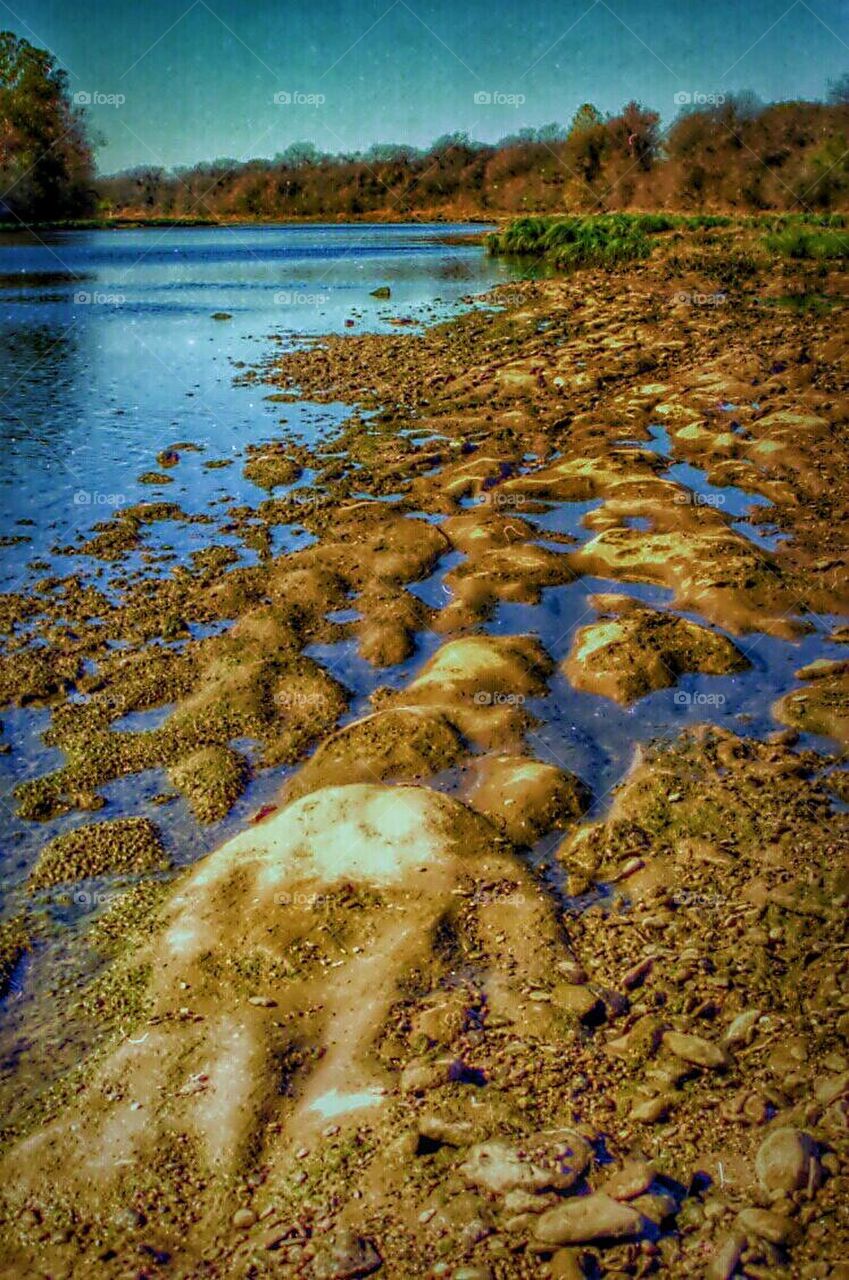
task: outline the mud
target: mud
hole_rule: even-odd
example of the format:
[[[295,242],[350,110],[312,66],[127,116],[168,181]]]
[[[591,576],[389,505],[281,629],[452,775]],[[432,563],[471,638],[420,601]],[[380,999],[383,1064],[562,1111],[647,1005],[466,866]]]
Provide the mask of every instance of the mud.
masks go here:
[[[27,883],[39,896],[68,885],[113,885],[121,894],[75,931],[69,950],[97,956],[90,970],[47,966],[60,928],[50,915],[32,932],[15,885],[0,940],[0,984],[33,972],[16,1046],[21,1084],[0,1148],[2,1274],[344,1277],[367,1274],[501,1280],[535,1276],[842,1277],[849,1252],[849,1012],[846,916],[846,640],[847,362],[838,334],[844,273],[763,260],[714,307],[681,304],[682,288],[701,297],[747,233],[735,228],[677,239],[647,263],[507,286],[482,309],[422,333],[333,337],[274,354],[259,374],[281,396],[352,405],[343,429],[307,448],[273,440],[241,461],[266,498],[199,517],[163,501],[122,509],[74,547],[91,565],[4,599],[3,703],[49,715],[44,744],[62,755],[15,792],[24,819],[51,823],[103,805],[106,817],[48,837]],[[180,795],[201,823],[218,824],[269,771],[277,791],[232,837],[187,869],[188,850],[166,848],[148,817],[115,815],[115,786],[160,772],[162,802]],[[610,796],[593,771],[570,768],[582,708],[633,716],[631,767]],[[766,731],[739,717],[680,728],[676,702],[759,678]],[[149,532],[169,522],[196,524],[210,542],[160,575]],[[32,1046],[51,1006],[64,1009],[66,1040],[83,1048],[76,1069],[39,1062]],[[815,287],[832,306],[789,313],[764,301]],[[157,479],[179,472],[186,441],[159,453]],[[670,710],[647,742],[638,716],[651,701]],[[303,542],[276,552],[275,536],[296,529]]]

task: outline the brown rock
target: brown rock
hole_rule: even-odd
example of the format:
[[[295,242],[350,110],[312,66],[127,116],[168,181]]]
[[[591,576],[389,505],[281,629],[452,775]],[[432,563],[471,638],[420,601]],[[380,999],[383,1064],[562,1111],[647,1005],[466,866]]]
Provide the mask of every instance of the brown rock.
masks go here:
[[[233,1214],[232,1221],[233,1227],[237,1230],[248,1230],[256,1221],[256,1214],[250,1208],[243,1208],[238,1210]]]
[[[818,1181],[819,1167],[813,1140],[808,1134],[791,1127],[784,1127],[775,1130],[767,1136],[757,1152],[755,1164],[758,1178],[764,1192],[771,1196],[804,1188],[811,1180]]]
[[[783,1244],[791,1238],[794,1232],[794,1223],[783,1215],[757,1208],[746,1208],[739,1213],[737,1220],[739,1227],[748,1236],[753,1236],[774,1244]]]
[[[698,1036],[668,1030],[663,1037],[663,1045],[671,1053],[684,1061],[712,1070],[726,1068],[729,1064],[729,1057],[722,1047]]]
[[[560,1006],[580,1020],[589,1020],[600,1013],[602,1007],[599,999],[588,986],[569,983],[557,983],[553,994],[555,1002]]]
[[[579,1251],[568,1248],[558,1250],[552,1257],[549,1264],[549,1274],[553,1280],[585,1280],[585,1272],[581,1264],[581,1256]]]
[[[625,1165],[608,1178],[601,1188],[602,1192],[617,1200],[624,1201],[632,1200],[647,1191],[652,1182],[654,1175],[652,1167],[649,1163],[642,1161],[633,1161]]]
[[[574,1185],[588,1167],[592,1153],[588,1142],[572,1129],[530,1136],[518,1143],[495,1140],[478,1144],[471,1148],[459,1171],[470,1184],[499,1195],[518,1189],[533,1192],[550,1189],[565,1190]]]
[[[708,1265],[706,1272],[706,1280],[730,1280],[736,1271],[746,1244],[746,1236],[740,1232],[736,1232],[724,1240]]]
[[[660,1095],[637,1103],[633,1106],[630,1113],[631,1119],[643,1123],[655,1123],[665,1118],[668,1113],[672,1100],[668,1095]]]
[[[371,1241],[361,1237],[350,1231],[343,1231],[331,1244],[328,1253],[317,1259],[314,1265],[314,1274],[317,1280],[357,1280],[372,1274],[382,1267],[382,1258]]]
[[[629,1206],[618,1202],[602,1192],[597,1192],[588,1196],[572,1199],[543,1214],[537,1223],[535,1233],[537,1239],[548,1244],[578,1244],[609,1239],[628,1239],[640,1234],[643,1221],[640,1214]]]

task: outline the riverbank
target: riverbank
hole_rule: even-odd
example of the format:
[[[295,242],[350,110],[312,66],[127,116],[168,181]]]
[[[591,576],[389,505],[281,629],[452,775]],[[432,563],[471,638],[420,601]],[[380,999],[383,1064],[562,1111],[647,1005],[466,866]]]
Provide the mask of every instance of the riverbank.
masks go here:
[[[122,1275],[142,1259],[187,1274],[485,1278],[489,1276],[845,1276],[849,1041],[845,940],[849,686],[845,521],[849,511],[844,272],[839,265],[777,259],[746,229],[674,230],[645,260],[499,288],[483,309],[425,331],[317,338],[240,377],[284,405],[299,399],[352,406],[343,427],[307,448],[272,440],[244,462],[267,482],[268,499],[230,514],[233,527],[264,549],[257,565],[236,567],[214,549],[169,577],[126,587],[118,602],[81,577],[44,584],[40,598],[5,596],[6,623],[20,638],[0,663],[4,702],[47,706],[61,766],[19,788],[16,801],[33,820],[68,808],[96,809],[105,784],[159,766],[202,815],[227,811],[254,770],[288,764],[283,790],[239,835],[170,883],[156,827],[99,822],[44,849],[3,939],[0,972],[8,982],[27,946],[51,945],[50,894],[105,891],[104,907],[77,940],[100,958],[56,978],[38,1030],[86,1046],[81,1065],[21,1108],[6,1129],[2,1170],[6,1273]],[[108,563],[140,548],[149,523],[184,517],[159,498],[102,522],[87,551]],[[272,531],[298,524],[312,544],[275,555]],[[150,464],[173,475],[192,443],[186,440]],[[117,722],[164,706],[163,722],[135,732]]]

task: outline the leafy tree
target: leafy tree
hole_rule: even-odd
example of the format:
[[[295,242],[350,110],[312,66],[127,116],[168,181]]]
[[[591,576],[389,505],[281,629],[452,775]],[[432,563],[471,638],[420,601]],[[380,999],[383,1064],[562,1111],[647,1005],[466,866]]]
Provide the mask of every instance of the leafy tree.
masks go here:
[[[66,75],[49,52],[37,48],[10,32],[0,32],[0,201],[10,213],[24,221],[74,217],[90,212],[94,204],[92,155],[83,112],[71,102]]]

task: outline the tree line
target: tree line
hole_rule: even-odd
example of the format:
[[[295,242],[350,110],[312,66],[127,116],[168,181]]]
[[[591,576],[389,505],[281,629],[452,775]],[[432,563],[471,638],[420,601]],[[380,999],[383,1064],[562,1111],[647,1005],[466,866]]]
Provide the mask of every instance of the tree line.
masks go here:
[[[606,116],[589,102],[578,109],[570,123],[523,129],[490,145],[460,133],[445,135],[425,150],[401,144],[377,144],[364,153],[326,154],[309,142],[296,142],[272,159],[220,160],[172,170],[148,166],[95,178],[92,141],[84,111],[72,103],[65,74],[50,55],[8,32],[0,34],[0,218],[29,221],[100,217],[247,220],[437,217],[466,218],[507,214],[665,209],[702,212],[841,209],[849,206],[849,74],[830,84],[825,100],[764,103],[745,92],[682,108],[666,129],[658,112],[633,101]]]

